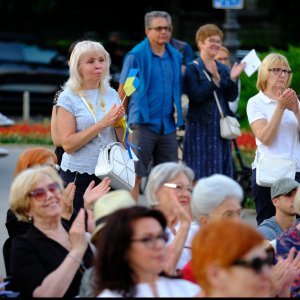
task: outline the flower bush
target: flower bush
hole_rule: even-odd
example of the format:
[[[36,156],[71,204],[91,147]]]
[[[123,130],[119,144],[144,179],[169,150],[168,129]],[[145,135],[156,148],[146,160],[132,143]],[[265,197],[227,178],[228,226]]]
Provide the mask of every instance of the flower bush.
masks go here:
[[[7,127],[0,127],[0,143],[6,143],[29,144],[37,144],[52,145],[51,132],[50,123],[51,122],[47,121],[42,123],[19,123],[15,125]]]

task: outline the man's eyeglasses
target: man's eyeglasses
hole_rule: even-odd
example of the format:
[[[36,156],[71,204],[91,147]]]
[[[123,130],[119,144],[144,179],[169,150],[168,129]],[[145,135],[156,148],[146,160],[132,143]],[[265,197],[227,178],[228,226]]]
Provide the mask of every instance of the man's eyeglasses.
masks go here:
[[[289,76],[292,72],[292,70],[279,68],[272,68],[268,70],[271,71],[277,76],[280,76],[283,72],[285,76],[286,75],[288,75]]]
[[[157,236],[151,236],[138,239],[132,239],[131,242],[138,242],[143,243],[149,248],[155,248],[157,244],[157,241],[163,241],[165,243],[167,242],[169,238],[169,234],[167,232],[163,232],[163,233]]]
[[[46,187],[48,188],[38,188],[34,190],[27,194],[30,196],[34,198],[39,201],[40,201],[46,198],[47,192],[49,191],[52,193],[56,193],[60,191],[60,186],[58,182],[53,182]]]
[[[171,32],[172,31],[172,27],[170,26],[159,26],[155,27],[149,27],[148,29],[152,30],[150,29],[152,29],[158,32],[160,32],[164,30],[167,31]]]
[[[164,186],[174,189],[178,192],[182,193],[184,191],[189,191],[187,192],[191,193],[193,192],[193,188],[191,186],[187,186],[187,187],[180,184],[172,183],[164,183]]]
[[[254,258],[250,261],[248,261],[240,259],[236,260],[232,265],[238,266],[242,266],[247,267],[253,269],[256,273],[260,274],[262,270],[265,265],[269,266],[273,265],[274,261],[274,256],[268,253],[267,257],[264,259],[263,259],[259,257]]]

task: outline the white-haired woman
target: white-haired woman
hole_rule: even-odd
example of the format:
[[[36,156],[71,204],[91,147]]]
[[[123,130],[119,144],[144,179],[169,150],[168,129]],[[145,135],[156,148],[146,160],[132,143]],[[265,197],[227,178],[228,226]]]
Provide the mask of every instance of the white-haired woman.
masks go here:
[[[101,181],[95,176],[94,172],[100,149],[110,143],[118,140],[121,141],[123,136],[123,128],[114,128],[114,123],[122,118],[124,114],[124,110],[117,92],[109,86],[110,74],[109,76],[110,58],[108,53],[100,43],[92,41],[81,41],[76,44],[71,54],[69,65],[70,73],[70,77],[64,86],[64,90],[59,96],[57,104],[58,109],[57,114],[58,128],[58,132],[61,143],[65,151],[62,160],[60,174],[65,183],[75,182],[76,186],[76,190],[74,200],[74,208],[78,210],[83,206],[83,195],[85,190],[93,179],[97,185]]]
[[[166,217],[171,237],[169,247],[170,251],[168,268],[166,271],[173,273],[181,269],[190,258],[191,240],[198,228],[197,223],[191,222],[192,218],[190,204],[193,187],[194,173],[191,168],[179,163],[171,162],[167,162],[155,166],[150,173],[145,192],[148,203],[151,207],[158,209],[163,212]]]
[[[239,219],[241,211],[241,202],[243,198],[243,191],[238,182],[227,176],[220,174],[215,174],[208,177],[204,177],[197,182],[194,188],[191,203],[191,207],[195,220],[202,226],[212,221],[229,218],[234,219]],[[183,269],[182,273],[184,278],[193,282],[196,282],[190,268],[190,262]]]

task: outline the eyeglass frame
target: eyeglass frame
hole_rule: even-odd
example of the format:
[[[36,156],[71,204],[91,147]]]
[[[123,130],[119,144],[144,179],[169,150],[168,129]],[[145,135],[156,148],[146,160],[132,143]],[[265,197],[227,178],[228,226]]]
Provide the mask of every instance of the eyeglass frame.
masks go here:
[[[285,75],[290,76],[293,72],[293,71],[289,69],[275,68],[271,68],[267,70],[270,72],[271,71],[273,72],[275,76],[281,76],[283,72],[284,74]],[[276,72],[279,72],[280,70],[280,73],[276,74]]]
[[[158,240],[162,241],[166,244],[168,242],[169,238],[169,233],[165,231],[160,234],[156,236],[152,236],[136,239],[131,239],[131,242],[139,242],[145,244],[147,248],[155,248]]]
[[[241,266],[249,268],[253,270],[258,274],[260,274],[261,273],[263,268],[265,265],[272,266],[274,263],[274,254],[270,253],[272,252],[267,252],[267,257],[263,259],[260,257],[255,257],[249,261],[241,259],[238,259],[232,263],[232,266]]]
[[[154,27],[148,27],[149,30],[153,30],[152,29],[156,31],[156,32],[160,32],[164,30],[168,32],[171,32],[173,28],[171,27],[173,26],[158,26]]]
[[[40,188],[35,189],[27,194],[29,197],[33,197],[35,199],[39,201],[43,200],[46,196],[49,190],[52,193],[56,193],[61,191],[61,189],[60,184],[56,181],[53,182],[47,185],[47,188],[42,187]],[[40,191],[40,195],[38,195],[39,193]]]
[[[183,192],[184,191],[188,191],[191,195],[193,191],[193,188],[191,187],[186,187],[180,184],[172,183],[167,183],[169,182],[165,183],[164,182],[163,186],[171,188],[177,191]]]
[[[223,41],[221,40],[216,40],[212,38],[208,37],[207,40],[210,44],[214,44],[223,45]]]

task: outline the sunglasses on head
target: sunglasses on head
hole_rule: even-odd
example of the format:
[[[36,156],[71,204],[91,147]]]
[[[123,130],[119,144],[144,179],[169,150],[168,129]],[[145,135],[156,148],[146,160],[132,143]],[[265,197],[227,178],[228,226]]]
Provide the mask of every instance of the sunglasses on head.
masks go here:
[[[49,191],[52,193],[55,193],[59,191],[60,191],[60,186],[58,182],[52,182],[54,183],[50,183],[46,188],[38,188],[34,190],[27,194],[32,197],[33,197],[38,200],[42,200],[42,199],[46,198],[48,190]]]
[[[237,266],[242,266],[247,267],[253,269],[256,273],[260,274],[264,266],[269,266],[273,265],[274,261],[274,255],[271,253],[273,252],[269,252],[268,251],[267,256],[264,260],[260,257],[256,257],[249,261],[241,259],[236,260],[232,265]]]

